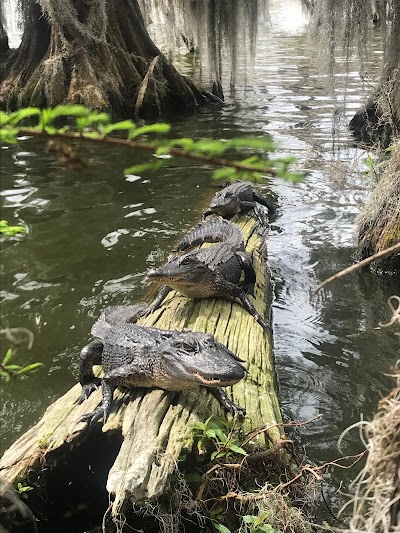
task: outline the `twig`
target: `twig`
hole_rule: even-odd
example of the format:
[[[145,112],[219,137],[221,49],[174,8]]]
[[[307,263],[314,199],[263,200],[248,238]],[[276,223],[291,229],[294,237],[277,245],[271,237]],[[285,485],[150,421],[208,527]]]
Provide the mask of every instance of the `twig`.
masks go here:
[[[315,290],[315,292],[319,291],[322,287],[334,280],[341,278],[364,267],[377,260],[400,251],[400,242],[386,249],[376,253],[369,257],[351,266],[346,268],[323,281],[321,284],[319,284]]]
[[[293,441],[286,439],[278,440],[273,447],[269,449],[254,453],[249,455],[244,458],[243,462],[252,463],[262,462],[268,459],[272,456],[277,454],[285,445],[289,444],[293,444]]]
[[[301,427],[321,418],[324,415],[319,414],[314,417],[305,421],[301,422],[291,421],[293,422],[282,423],[268,424],[259,428],[257,428],[242,442],[241,446],[244,446],[260,434],[269,430],[276,427]]]
[[[31,350],[33,343],[34,339],[34,335],[29,329],[21,327],[16,327],[18,328],[5,328],[0,330],[0,334],[5,334],[8,340],[12,343],[16,345],[20,344],[24,340],[19,340],[12,334],[15,333],[22,333],[26,334],[27,338],[27,348]]]
[[[380,323],[378,323],[380,327],[387,327],[393,325],[396,321],[400,323],[400,297],[396,295],[391,295],[387,300],[387,302],[388,306],[392,313],[392,316],[390,320],[386,323],[378,322]],[[392,300],[397,302],[397,307],[396,309],[393,303],[392,305]]]
[[[153,153],[157,150],[157,146],[154,144],[115,138],[116,137],[90,138],[75,132],[56,133],[51,135],[44,131],[39,131],[32,128],[24,128],[19,130],[18,135],[23,135],[39,137],[78,140],[101,144],[108,144],[137,149]],[[278,175],[273,168],[261,168],[258,166],[243,164],[225,159],[203,154],[198,154],[178,148],[171,148],[168,153],[176,157],[192,159],[207,164],[220,167],[228,167],[251,172],[259,172],[274,176]]]

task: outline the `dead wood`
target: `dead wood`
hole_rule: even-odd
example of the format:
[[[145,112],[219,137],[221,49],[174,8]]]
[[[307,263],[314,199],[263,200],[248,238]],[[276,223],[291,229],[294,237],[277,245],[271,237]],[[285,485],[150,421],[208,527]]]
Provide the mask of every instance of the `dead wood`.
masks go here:
[[[117,391],[109,419],[102,429],[104,433],[122,432],[123,441],[116,458],[108,474],[107,489],[114,499],[111,514],[117,515],[125,503],[143,504],[164,494],[171,476],[175,470],[178,459],[184,450],[190,450],[193,443],[195,422],[206,420],[212,414],[226,416],[217,402],[205,388],[194,391],[178,393],[155,390]],[[217,339],[246,361],[248,373],[245,379],[226,391],[234,402],[246,407],[248,413],[242,427],[247,434],[254,428],[270,426],[268,430],[255,436],[251,443],[254,451],[277,447],[282,441],[281,416],[275,386],[275,371],[270,337],[240,304],[222,299],[194,301],[172,292],[167,298],[161,308],[139,323],[166,329],[181,330],[185,328],[212,333]],[[86,424],[79,421],[82,415],[93,410],[101,402],[101,390],[97,391],[81,405],[76,404],[82,388],[77,384],[49,407],[40,421],[17,440],[5,453],[0,462],[0,474],[8,481],[13,483],[26,477],[28,472],[57,468],[57,456],[68,462],[71,450],[79,446],[85,434]],[[239,220],[244,233],[247,252],[251,255],[257,276],[255,308],[262,314],[269,315],[271,299],[270,275],[266,261],[265,237],[257,233],[257,226],[253,219],[244,217]]]

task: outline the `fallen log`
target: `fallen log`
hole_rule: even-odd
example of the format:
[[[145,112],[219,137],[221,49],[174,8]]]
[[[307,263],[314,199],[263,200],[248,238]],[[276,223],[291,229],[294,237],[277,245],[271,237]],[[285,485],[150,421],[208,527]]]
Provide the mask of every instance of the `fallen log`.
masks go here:
[[[110,514],[116,518],[127,503],[134,504],[137,508],[164,495],[181,454],[193,447],[195,424],[213,415],[226,416],[216,399],[204,388],[180,393],[157,390],[136,389],[132,391],[116,390],[110,415],[105,425],[98,424],[96,437],[80,419],[82,415],[91,411],[102,401],[99,389],[80,405],[76,404],[81,392],[81,386],[77,384],[49,407],[40,421],[17,440],[4,454],[0,461],[0,475],[13,484],[23,481],[49,493],[48,475],[61,467],[72,476],[76,454],[80,456],[80,469],[86,455],[93,468],[95,452],[100,453],[106,473],[106,487],[113,501]],[[248,414],[241,425],[246,434],[259,426],[270,425],[270,429],[259,433],[249,444],[255,452],[276,446],[283,436],[279,425],[282,421],[277,397],[271,337],[239,303],[219,298],[195,301],[171,292],[158,310],[137,323],[160,328],[181,330],[185,328],[210,333],[245,361],[248,372],[245,379],[226,391],[234,402],[246,408]],[[246,251],[251,257],[257,276],[254,305],[262,316],[270,317],[271,281],[266,259],[265,235],[260,227],[252,218],[242,217],[239,221],[245,240]],[[113,445],[103,443],[101,429],[104,435],[120,435]],[[79,474],[71,483],[79,493]]]

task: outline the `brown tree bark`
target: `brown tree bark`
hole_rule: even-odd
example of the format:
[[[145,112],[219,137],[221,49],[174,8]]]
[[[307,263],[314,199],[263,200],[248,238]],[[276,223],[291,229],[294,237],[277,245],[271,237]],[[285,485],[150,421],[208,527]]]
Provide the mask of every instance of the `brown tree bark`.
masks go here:
[[[12,63],[8,68],[0,90],[0,104],[4,107],[13,108],[33,105],[41,107],[52,106],[62,103],[80,103],[89,107],[109,111],[115,116],[157,116],[166,110],[193,110],[201,103],[220,100],[204,90],[197,88],[177,71],[155,45],[147,32],[137,0],[100,0],[89,2],[82,0],[30,0],[25,12],[25,29],[21,44]]]

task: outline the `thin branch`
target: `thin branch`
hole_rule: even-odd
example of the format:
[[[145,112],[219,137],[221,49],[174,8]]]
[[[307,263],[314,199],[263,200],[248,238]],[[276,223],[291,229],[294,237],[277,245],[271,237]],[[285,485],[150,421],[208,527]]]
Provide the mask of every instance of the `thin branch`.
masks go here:
[[[400,252],[400,242],[386,249],[376,253],[369,257],[351,266],[346,268],[323,281],[321,284],[319,284],[315,290],[315,292],[319,291],[321,288],[332,281],[343,277],[364,267],[377,260],[398,252]]]
[[[44,131],[39,131],[32,128],[24,128],[19,130],[18,135],[22,135],[38,137],[43,137],[47,139],[52,138],[66,139],[86,141],[92,143],[117,145],[149,152],[154,153],[158,147],[154,144],[115,138],[113,137],[102,137],[97,138],[87,137],[78,133],[72,132],[49,134]],[[228,167],[251,172],[259,172],[275,176],[278,174],[274,169],[270,168],[243,164],[225,159],[203,154],[199,154],[181,149],[177,148],[170,148],[169,154],[179,158],[183,158],[195,160],[207,164],[220,167]]]
[[[249,442],[260,434],[268,431],[273,428],[278,427],[301,427],[321,418],[324,415],[319,414],[309,419],[301,422],[299,421],[293,421],[285,423],[280,423],[268,424],[264,426],[254,429],[248,437],[243,441],[241,445],[242,447],[249,443]]]

